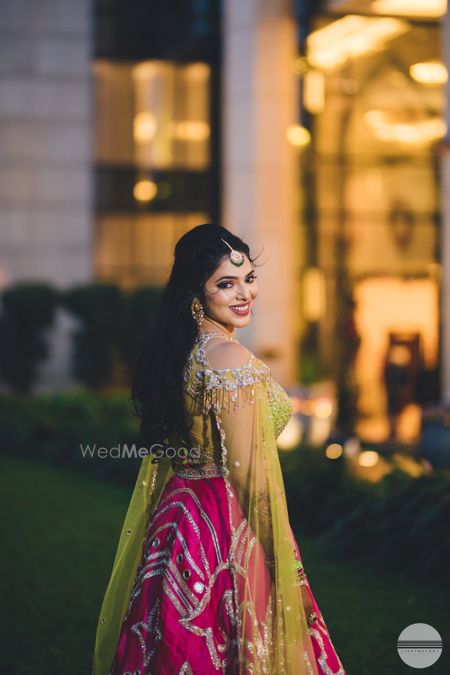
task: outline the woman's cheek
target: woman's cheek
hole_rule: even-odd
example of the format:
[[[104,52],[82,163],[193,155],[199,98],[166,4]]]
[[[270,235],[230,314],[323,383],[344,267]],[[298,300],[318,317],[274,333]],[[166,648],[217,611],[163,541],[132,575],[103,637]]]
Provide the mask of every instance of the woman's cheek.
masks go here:
[[[232,293],[232,289],[219,289],[219,291],[216,296],[216,299],[217,305],[227,305],[229,304]]]

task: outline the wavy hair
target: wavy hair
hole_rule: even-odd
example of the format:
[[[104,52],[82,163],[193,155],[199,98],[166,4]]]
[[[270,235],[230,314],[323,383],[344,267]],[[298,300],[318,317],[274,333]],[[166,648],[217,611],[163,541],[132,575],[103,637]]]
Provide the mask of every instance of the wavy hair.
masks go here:
[[[199,330],[192,316],[191,305],[193,298],[197,296],[204,305],[204,285],[215,271],[229,250],[222,238],[233,248],[245,254],[254,266],[256,259],[251,258],[249,247],[245,242],[225,228],[214,224],[201,224],[188,231],[176,243],[174,260],[169,279],[163,290],[152,326],[145,332],[139,344],[131,379],[131,399],[135,415],[141,419],[140,428],[142,438],[145,443],[164,443],[174,432],[184,443],[189,440],[189,431],[185,422],[183,393],[183,370]]]

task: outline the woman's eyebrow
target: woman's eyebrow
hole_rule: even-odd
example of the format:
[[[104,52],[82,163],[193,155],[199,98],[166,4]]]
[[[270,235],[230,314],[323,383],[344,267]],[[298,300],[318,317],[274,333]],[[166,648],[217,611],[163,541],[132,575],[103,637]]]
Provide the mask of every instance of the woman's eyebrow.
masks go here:
[[[238,278],[240,277],[227,275],[227,276],[220,277],[220,278],[216,280],[216,283],[224,279],[240,279]],[[245,277],[247,277],[254,272],[253,268],[250,272],[245,275]]]

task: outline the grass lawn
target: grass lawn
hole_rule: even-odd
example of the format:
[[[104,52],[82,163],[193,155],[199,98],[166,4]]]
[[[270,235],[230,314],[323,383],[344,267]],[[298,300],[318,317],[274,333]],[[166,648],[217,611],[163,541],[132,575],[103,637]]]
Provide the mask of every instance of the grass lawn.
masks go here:
[[[3,613],[0,648],[0,673],[19,675],[90,675],[93,644],[100,606],[111,568],[116,545],[131,491],[105,482],[100,483],[81,474],[35,462],[2,457],[0,461],[0,490],[3,519],[3,531],[0,584]],[[312,588],[348,675],[400,675],[414,671],[402,663],[396,652],[396,639],[403,628],[414,622],[430,623],[440,632],[444,645],[442,657],[426,672],[450,674],[449,648],[450,630],[449,593],[430,584],[418,586],[394,576],[378,576],[371,571],[347,562],[334,560],[315,540],[298,537],[298,543]]]

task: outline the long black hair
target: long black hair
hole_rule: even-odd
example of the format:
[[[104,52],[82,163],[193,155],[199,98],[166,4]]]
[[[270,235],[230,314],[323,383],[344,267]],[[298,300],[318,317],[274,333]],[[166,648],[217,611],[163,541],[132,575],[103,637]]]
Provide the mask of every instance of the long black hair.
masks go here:
[[[230,250],[220,238],[228,242],[231,247],[245,254],[254,265],[248,245],[224,227],[212,224],[200,224],[184,234],[175,245],[175,257],[169,280],[163,291],[152,327],[144,334],[139,346],[131,379],[131,399],[135,413],[141,420],[140,428],[143,441],[148,444],[161,443],[173,433],[186,443],[189,438],[189,431],[186,425],[183,402],[183,369],[199,329],[191,313],[191,304],[194,297],[198,297],[204,306],[204,285]]]

